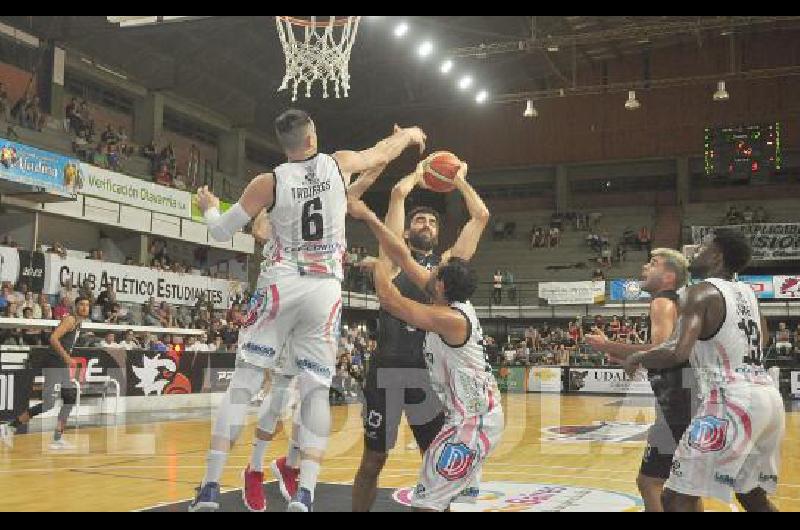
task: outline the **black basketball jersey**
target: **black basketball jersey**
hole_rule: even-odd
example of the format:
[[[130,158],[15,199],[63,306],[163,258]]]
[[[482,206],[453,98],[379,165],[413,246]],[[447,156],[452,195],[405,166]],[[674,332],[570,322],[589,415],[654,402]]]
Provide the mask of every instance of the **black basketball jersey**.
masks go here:
[[[659,370],[649,370],[648,375],[658,404],[669,422],[682,424],[689,421],[692,416],[692,397],[695,386],[691,364],[687,361],[684,365],[672,368]],[[652,300],[661,299],[667,299],[678,305],[679,296],[676,291],[663,291],[654,295]],[[649,315],[647,320],[648,332],[648,342],[652,342],[652,322]]]
[[[379,326],[378,351],[373,364],[378,367],[387,368],[418,368],[423,369],[427,367],[423,353],[423,345],[425,340],[426,332],[414,328],[392,316],[384,310],[379,311]],[[393,283],[404,297],[425,304],[429,303],[429,297],[412,282],[405,273],[401,272],[395,279]],[[441,261],[441,256],[437,254],[428,255],[416,252],[412,253],[419,264],[429,269],[437,267]]]

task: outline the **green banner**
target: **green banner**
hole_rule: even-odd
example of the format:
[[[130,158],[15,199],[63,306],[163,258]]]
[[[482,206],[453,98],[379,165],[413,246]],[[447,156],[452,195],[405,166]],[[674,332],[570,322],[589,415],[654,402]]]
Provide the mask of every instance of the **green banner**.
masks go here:
[[[503,393],[526,393],[527,373],[527,368],[523,367],[494,367],[493,374],[498,384],[499,390]]]

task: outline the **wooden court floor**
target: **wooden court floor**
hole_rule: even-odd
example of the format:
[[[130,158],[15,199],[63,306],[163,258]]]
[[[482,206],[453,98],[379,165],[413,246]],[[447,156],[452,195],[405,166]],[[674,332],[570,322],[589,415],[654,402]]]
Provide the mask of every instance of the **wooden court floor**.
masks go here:
[[[88,428],[68,432],[68,440],[77,447],[74,454],[53,454],[48,450],[48,435],[34,434],[16,438],[14,449],[0,448],[0,511],[133,511],[190,499],[203,475],[211,424],[210,411],[207,418],[182,420],[157,413],[150,422],[107,428]],[[532,395],[509,395],[504,402],[508,423],[503,443],[486,467],[482,481],[491,489],[503,484],[536,485],[540,488],[582,488],[584,499],[587,490],[598,490],[611,499],[638,499],[635,482],[644,446],[640,436],[655,414],[645,401],[622,403],[619,398],[578,396]],[[320,482],[351,485],[362,450],[360,406],[334,407],[334,433]],[[788,418],[779,490],[774,499],[782,511],[800,511],[800,412],[790,412]],[[392,455],[379,485],[384,488],[414,487],[421,459],[405,426],[396,450]],[[251,427],[231,456],[223,480],[223,490],[240,488],[240,475],[248,460],[252,431]],[[270,449],[267,459],[284,454],[287,438],[282,434]],[[598,434],[608,441],[574,442],[563,437]],[[736,508],[712,500],[705,505],[709,511],[729,511]],[[631,501],[611,511],[641,511],[636,502]]]

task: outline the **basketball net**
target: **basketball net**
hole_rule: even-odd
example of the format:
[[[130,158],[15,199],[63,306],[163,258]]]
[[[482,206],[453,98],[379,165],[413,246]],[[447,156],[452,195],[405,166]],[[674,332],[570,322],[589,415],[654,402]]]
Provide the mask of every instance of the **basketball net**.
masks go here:
[[[291,85],[293,101],[297,101],[300,86],[305,84],[305,97],[310,98],[314,83],[321,82],[323,89],[323,98],[329,98],[329,83],[333,83],[335,98],[348,97],[350,85],[349,63],[352,49],[357,33],[361,16],[336,17],[330,16],[328,22],[317,22],[317,17],[310,17],[310,20],[276,15],[277,28],[286,59],[286,74],[279,91],[287,90]]]

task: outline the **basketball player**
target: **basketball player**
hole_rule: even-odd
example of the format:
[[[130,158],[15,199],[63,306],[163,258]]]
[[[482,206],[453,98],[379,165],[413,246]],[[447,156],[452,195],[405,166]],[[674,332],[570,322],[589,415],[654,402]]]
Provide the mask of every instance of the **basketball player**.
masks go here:
[[[290,390],[291,382],[286,379],[279,381],[279,388],[263,401],[258,416],[259,420],[249,466],[244,472],[243,501],[250,512],[264,512],[267,508],[267,502],[263,487],[264,479],[263,464],[264,456],[275,437],[283,430],[282,418],[291,399]],[[295,407],[294,416],[294,424],[291,434],[287,455],[271,463],[271,470],[278,482],[280,490],[287,502],[291,502],[297,494],[301,453],[299,439],[300,425],[299,407]],[[363,195],[377,180],[385,169],[385,165],[367,170],[360,174],[358,179],[348,189],[348,197],[360,199]],[[269,216],[265,209],[253,223],[253,235],[265,248],[267,259],[271,247],[269,241],[272,237]],[[276,374],[271,374],[270,386],[276,379]]]
[[[401,418],[404,412],[420,451],[424,454],[441,430],[445,420],[442,405],[432,388],[423,353],[425,332],[380,308],[378,352],[373,358],[366,376],[364,419],[364,454],[353,485],[353,512],[368,512],[376,500],[379,477],[387,461],[388,454],[396,445]],[[434,210],[424,207],[416,208],[411,212],[406,226],[405,203],[408,196],[416,186],[425,187],[421,163],[416,171],[398,183],[393,190],[385,225],[395,236],[404,238],[416,263],[429,271],[453,255],[468,261],[472,258],[489,218],[489,213],[484,203],[465,178],[468,168],[464,164],[454,184],[464,197],[471,219],[465,226],[453,248],[440,255],[437,251],[440,227],[439,216]],[[392,271],[393,283],[404,297],[420,303],[427,303],[430,297],[413,283],[406,273],[397,268]]]
[[[315,126],[309,114],[291,109],[276,119],[276,134],[289,161],[270,174],[259,175],[247,187],[238,203],[222,216],[219,211],[219,200],[205,188],[198,190],[198,204],[207,222],[210,235],[217,241],[227,241],[266,208],[272,225],[272,239],[249,315],[240,333],[237,366],[232,381],[219,409],[213,430],[205,478],[189,511],[211,511],[219,509],[220,481],[229,452],[241,433],[249,403],[262,387],[268,370],[281,366],[281,376],[274,378],[271,392],[286,392],[293,377],[297,377],[301,403],[301,430],[299,437],[302,450],[298,492],[289,507],[289,511],[312,512],[315,489],[330,430],[329,389],[334,369],[341,305],[342,260],[345,250],[346,191],[352,174],[388,164],[410,146],[417,145],[424,151],[425,134],[418,128],[400,130],[371,149],[362,152],[342,151],[332,156],[318,153]],[[274,432],[275,425],[260,425],[267,432]]]
[[[28,410],[16,420],[5,426],[0,426],[0,436],[5,444],[11,446],[11,439],[17,430],[28,425],[31,419],[53,409],[59,394],[63,402],[58,415],[57,424],[50,447],[52,451],[70,450],[71,446],[63,438],[68,419],[77,401],[77,389],[73,383],[70,373],[72,362],[71,354],[79,338],[83,322],[89,319],[91,309],[90,300],[81,297],[75,300],[75,314],[64,317],[60,324],[52,333],[50,339],[51,349],[38,356],[33,357],[32,370],[36,373],[40,372],[44,375],[45,381],[42,393],[43,403]]]
[[[425,453],[419,483],[413,495],[412,506],[418,510],[446,512],[462,492],[478,480],[483,464],[500,442],[504,426],[504,420],[499,391],[486,355],[480,323],[469,300],[477,287],[477,275],[461,257],[452,257],[432,272],[415,260],[410,251],[361,201],[349,201],[350,215],[366,222],[381,243],[381,248],[392,261],[398,264],[411,281],[430,295],[433,305],[422,304],[403,296],[392,281],[391,270],[386,260],[379,260],[375,266],[375,286],[382,309],[426,333],[424,349],[432,386],[445,407],[445,423]]]
[[[648,375],[656,400],[656,420],[648,435],[648,441],[637,482],[647,512],[663,512],[661,498],[665,482],[669,478],[673,457],[678,443],[687,429],[694,413],[692,397],[693,380],[691,366],[688,362],[678,367],[666,370],[651,370]],[[611,342],[603,332],[586,336],[586,342],[596,350],[622,361],[628,356],[651,349],[655,345],[663,344],[672,336],[678,317],[678,290],[684,288],[688,280],[688,261],[680,252],[669,249],[657,249],[652,252],[652,260],[643,267],[641,286],[643,290],[651,295],[649,324],[650,338],[648,344],[640,345],[623,344]]]
[[[775,383],[763,367],[764,328],[756,295],[749,285],[733,281],[734,276],[747,266],[751,258],[751,248],[743,233],[732,229],[718,229],[702,246],[690,269],[693,276],[706,281],[688,288],[682,300],[677,333],[666,343],[648,352],[635,354],[626,360],[626,369],[630,371],[640,364],[649,369],[667,369],[691,361],[698,383],[701,405],[678,447],[663,499],[665,511],[692,511],[698,508],[698,497],[712,497],[730,503],[732,491],[747,511],[778,511],[766,496],[776,492],[780,465],[780,449],[785,430],[784,405]]]

